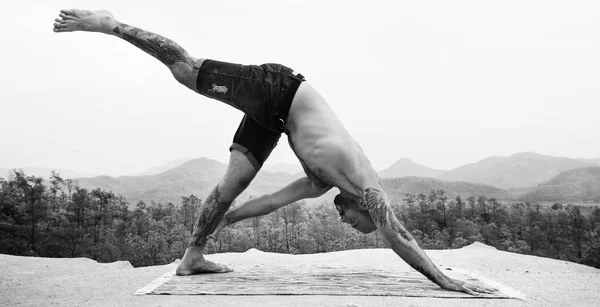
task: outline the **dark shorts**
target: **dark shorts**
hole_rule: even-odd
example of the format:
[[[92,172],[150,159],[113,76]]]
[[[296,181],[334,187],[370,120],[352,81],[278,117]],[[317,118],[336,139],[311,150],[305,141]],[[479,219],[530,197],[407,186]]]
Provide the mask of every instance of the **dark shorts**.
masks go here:
[[[199,70],[197,84],[198,92],[204,96],[218,100],[238,109],[245,114],[236,133],[230,150],[237,150],[245,154],[257,170],[259,170],[277,144],[282,132],[284,132],[288,113],[295,93],[300,84],[305,79],[300,75],[294,75],[292,69],[279,64],[243,65],[216,61],[206,59],[202,64]]]

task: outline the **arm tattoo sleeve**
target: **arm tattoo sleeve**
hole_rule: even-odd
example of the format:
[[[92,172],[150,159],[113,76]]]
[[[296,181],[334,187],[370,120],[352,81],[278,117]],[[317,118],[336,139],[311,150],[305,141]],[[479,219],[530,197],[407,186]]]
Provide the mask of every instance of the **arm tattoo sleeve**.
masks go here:
[[[125,40],[147,53],[156,58],[169,67],[177,62],[188,64],[193,68],[195,67],[195,61],[184,49],[174,42],[164,37],[123,23],[113,29],[113,32]]]
[[[374,188],[367,188],[365,191],[366,204],[375,223],[381,227],[384,227],[388,225],[404,239],[408,241],[414,240],[413,239],[409,232],[403,227],[395,216],[384,193]]]

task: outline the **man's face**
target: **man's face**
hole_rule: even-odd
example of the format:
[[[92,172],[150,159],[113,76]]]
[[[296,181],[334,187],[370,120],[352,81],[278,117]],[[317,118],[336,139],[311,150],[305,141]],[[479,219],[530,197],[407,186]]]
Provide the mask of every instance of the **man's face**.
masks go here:
[[[353,209],[348,209],[343,212],[342,218],[342,222],[349,224],[353,228],[358,230],[363,233],[366,234],[370,233],[377,229],[377,228],[370,215],[367,211],[357,211]]]

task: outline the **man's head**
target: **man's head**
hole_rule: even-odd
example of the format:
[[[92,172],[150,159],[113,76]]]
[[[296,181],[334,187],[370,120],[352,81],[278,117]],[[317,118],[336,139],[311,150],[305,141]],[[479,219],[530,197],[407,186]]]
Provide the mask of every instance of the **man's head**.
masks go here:
[[[334,203],[340,215],[342,222],[350,224],[354,228],[365,234],[370,233],[377,229],[377,228],[365,206],[361,202],[361,200],[344,196],[342,194],[338,194],[334,199]]]

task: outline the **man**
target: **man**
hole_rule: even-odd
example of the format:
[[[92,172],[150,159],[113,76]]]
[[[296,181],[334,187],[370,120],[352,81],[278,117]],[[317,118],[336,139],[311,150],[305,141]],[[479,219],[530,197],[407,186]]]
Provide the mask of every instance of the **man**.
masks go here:
[[[250,183],[277,143],[281,133],[286,133],[291,147],[300,161],[308,177],[297,180],[273,195],[272,201],[279,207],[300,199],[320,196],[334,186],[340,189],[345,196],[359,200],[364,211],[362,217],[368,212],[370,219],[354,218],[352,226],[365,233],[378,229],[386,242],[402,259],[444,289],[465,292],[472,294],[489,293],[494,290],[447,278],[429,259],[414,239],[403,227],[394,215],[376,173],[357,142],[353,139],[323,98],[302,76],[279,64],[240,65],[193,57],[176,43],[164,37],[117,21],[109,11],[90,11],[73,9],[61,11],[54,24],[54,32],[86,31],[103,33],[119,37],[159,60],[169,68],[175,79],[193,91],[228,104],[242,111],[245,115],[235,135],[226,172],[223,178],[205,200],[188,247],[176,271],[179,276],[210,272],[230,272],[229,267],[205,260],[203,252],[209,235],[214,232],[232,202]]]

